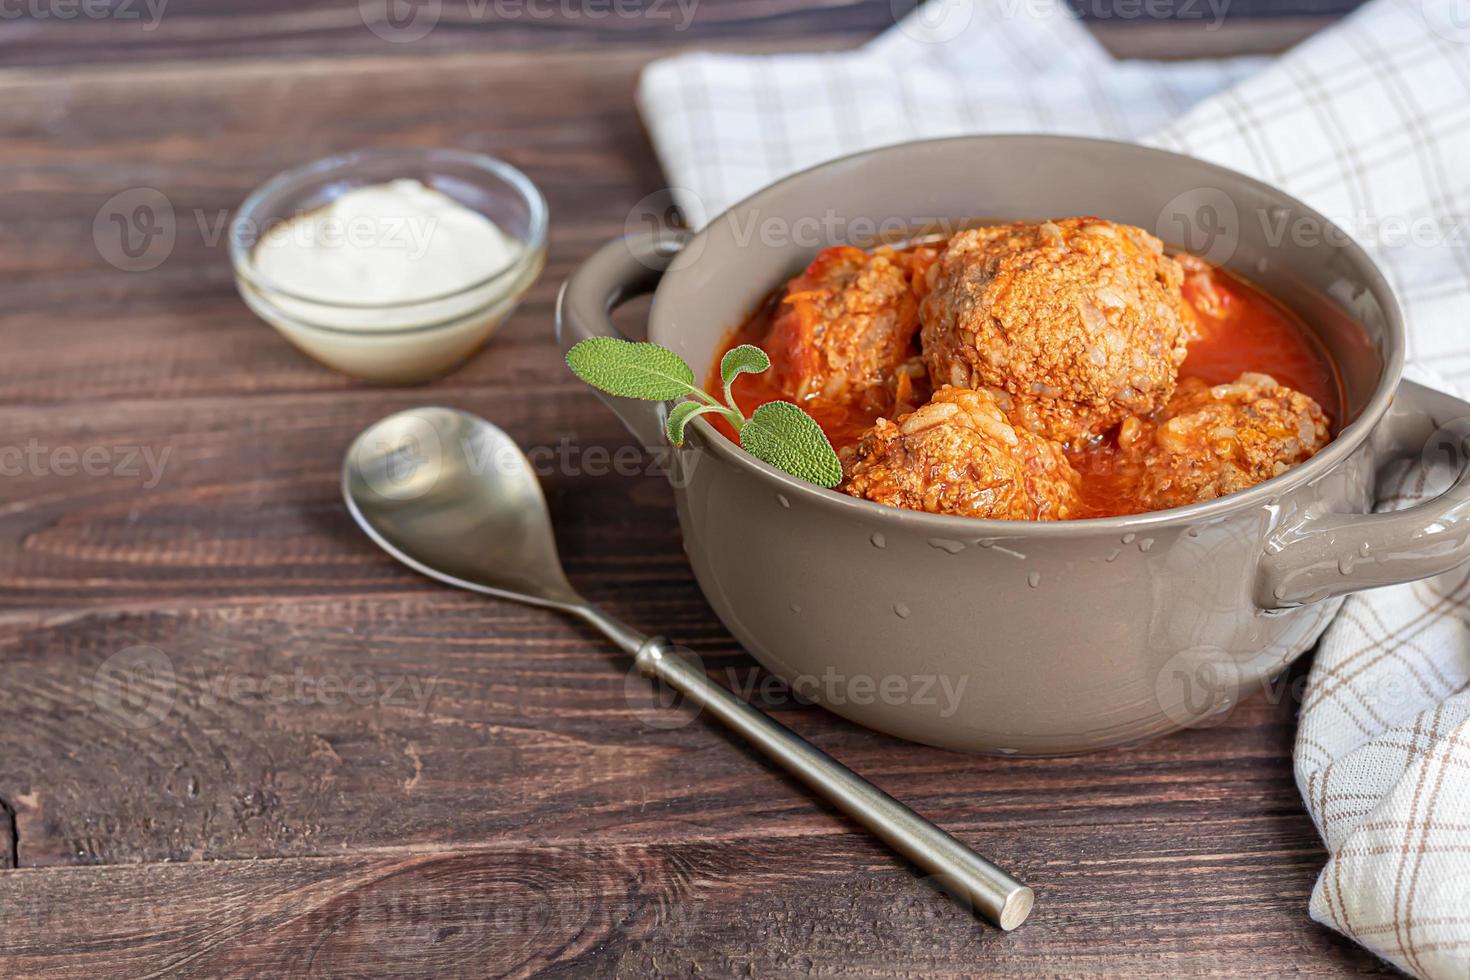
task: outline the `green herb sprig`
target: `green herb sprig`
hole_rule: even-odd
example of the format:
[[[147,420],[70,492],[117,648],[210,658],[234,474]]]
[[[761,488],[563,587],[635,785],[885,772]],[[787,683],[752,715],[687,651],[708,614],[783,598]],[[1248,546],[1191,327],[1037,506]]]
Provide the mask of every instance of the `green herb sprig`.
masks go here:
[[[815,419],[791,402],[776,401],[763,404],[746,417],[733,397],[733,381],[743,373],[761,374],[772,366],[768,354],[754,345],[740,345],[727,352],[720,362],[723,402],[697,386],[693,370],[675,352],[655,344],[600,336],[579,342],[567,353],[567,364],[578,378],[608,394],[650,401],[671,401],[684,398],[671,408],[666,425],[666,434],[675,447],[684,445],[686,425],[698,415],[715,414],[724,417],[737,432],[741,447],[761,460],[796,477],[830,489],[840,483],[843,473],[836,453]]]

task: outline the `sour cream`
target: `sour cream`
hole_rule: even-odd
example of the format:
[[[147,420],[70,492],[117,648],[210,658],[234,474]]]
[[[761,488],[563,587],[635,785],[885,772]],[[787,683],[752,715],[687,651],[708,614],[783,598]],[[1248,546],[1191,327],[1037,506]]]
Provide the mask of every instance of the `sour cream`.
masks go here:
[[[483,214],[437,189],[411,178],[347,189],[328,204],[258,230],[246,269],[237,268],[238,287],[247,304],[293,343],[322,362],[350,374],[380,381],[411,382],[441,374],[475,351],[509,313],[544,265],[544,246],[534,251]]]
[[[389,183],[349,189],[330,204],[266,231],[254,251],[255,271],[283,291],[323,303],[353,306],[396,305],[420,302],[461,292],[519,260],[524,249],[521,243],[503,233],[492,220],[417,180],[403,178]]]

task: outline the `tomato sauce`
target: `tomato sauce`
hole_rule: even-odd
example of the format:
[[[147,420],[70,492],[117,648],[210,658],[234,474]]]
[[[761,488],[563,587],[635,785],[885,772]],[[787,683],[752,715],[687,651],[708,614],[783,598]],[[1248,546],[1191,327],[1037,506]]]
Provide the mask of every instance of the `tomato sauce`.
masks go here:
[[[1211,385],[1231,382],[1247,371],[1269,374],[1282,384],[1307,394],[1320,404],[1336,434],[1344,402],[1342,383],[1329,357],[1309,327],[1297,315],[1239,277],[1218,269],[1187,274],[1182,294],[1198,315],[1198,337],[1191,342],[1179,378],[1197,377]],[[1067,455],[1082,477],[1082,511],[1077,517],[1098,517],[1137,512],[1130,490],[1113,477],[1119,450],[1111,436],[1088,448]],[[814,401],[804,404],[839,451],[856,443],[877,418],[874,413]],[[737,404],[747,415],[764,402],[792,399],[779,386],[777,369],[758,375],[746,374],[737,378],[733,390]],[[748,343],[763,347],[785,290],[777,290],[729,336],[719,355],[735,346]],[[722,389],[717,355],[709,373],[708,391]],[[707,416],[728,438],[737,439],[732,426],[716,416]]]
[[[706,389],[711,392],[721,391],[723,386],[719,369],[719,361],[729,349],[742,344],[751,344],[762,347],[771,355],[774,364],[781,353],[767,348],[766,340],[775,317],[779,311],[784,290],[779,290],[765,300],[759,309],[734,331],[721,348],[711,367]],[[803,408],[814,417],[835,448],[839,450],[856,443],[864,432],[876,422],[877,414],[851,407],[837,406],[821,401],[810,401],[802,404]],[[777,365],[763,374],[743,374],[736,379],[732,389],[736,403],[747,417],[759,405],[772,401],[793,400],[780,385]],[[713,414],[706,417],[727,437],[738,442],[738,438],[732,426],[723,418]]]

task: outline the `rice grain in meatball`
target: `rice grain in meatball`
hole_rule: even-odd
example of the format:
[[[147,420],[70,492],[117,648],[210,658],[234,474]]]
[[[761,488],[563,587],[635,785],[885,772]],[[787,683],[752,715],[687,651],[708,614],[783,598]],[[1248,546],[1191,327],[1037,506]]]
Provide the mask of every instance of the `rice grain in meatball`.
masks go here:
[[[921,307],[923,352],[934,384],[995,389],[1011,420],[1035,433],[1076,447],[1130,416],[1148,414],[1162,407],[1174,390],[1178,369],[1184,359],[1192,314],[1181,294],[1183,274],[1178,263],[1163,254],[1161,241],[1140,229],[1089,217],[975,229],[955,235],[928,274],[929,291]]]
[[[917,302],[909,285],[908,273],[895,254],[883,250],[870,254],[849,245],[824,249],[801,275],[791,281],[765,344],[777,364],[778,378],[791,398],[799,403],[815,399],[830,405],[852,405],[877,414],[887,414],[911,395],[915,376],[924,376],[913,343],[918,327]]]
[[[1327,419],[1317,402],[1305,394],[1279,384],[1267,374],[1246,373],[1232,383],[1211,386],[1196,377],[1183,380],[1158,422],[1128,418],[1119,429],[1119,445],[1138,490],[1138,502],[1143,509],[1157,510],[1210,500],[1254,486],[1309,459],[1331,440]]]
[[[1077,506],[1079,478],[1058,446],[1012,425],[989,392],[946,387],[936,392],[930,402],[894,421],[881,418],[856,446],[842,454],[846,479],[840,488],[849,494],[887,505],[944,514],[993,519],[1051,520],[1067,518]]]

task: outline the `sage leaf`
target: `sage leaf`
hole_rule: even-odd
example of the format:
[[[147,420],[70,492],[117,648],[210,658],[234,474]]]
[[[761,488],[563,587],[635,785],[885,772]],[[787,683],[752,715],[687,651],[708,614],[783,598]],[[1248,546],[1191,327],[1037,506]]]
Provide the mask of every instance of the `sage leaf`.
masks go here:
[[[771,367],[771,360],[765,351],[759,347],[747,343],[730,349],[722,358],[720,368],[722,381],[728,388],[737,376],[743,373],[762,373]]]
[[[685,440],[685,430],[689,421],[701,414],[719,412],[724,413],[723,409],[717,406],[700,404],[696,402],[685,401],[674,405],[671,410],[665,426],[668,439],[675,447],[683,447]]]
[[[581,380],[609,394],[638,399],[656,401],[671,400],[696,391],[694,373],[687,363],[674,352],[655,344],[629,341],[610,337],[597,337],[581,341],[568,351],[566,358],[569,367]]]
[[[773,400],[758,407],[740,430],[740,441],[743,449],[765,462],[791,475],[823,487],[835,487],[842,479],[841,465],[835,451],[818,424],[813,418],[793,403]]]

